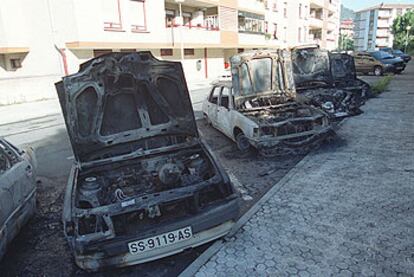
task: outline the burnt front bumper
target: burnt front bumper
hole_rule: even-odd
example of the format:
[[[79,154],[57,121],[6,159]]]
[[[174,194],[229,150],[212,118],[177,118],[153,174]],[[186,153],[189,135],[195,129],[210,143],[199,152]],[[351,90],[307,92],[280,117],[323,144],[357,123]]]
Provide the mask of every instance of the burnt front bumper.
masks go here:
[[[112,239],[103,241],[83,243],[81,236],[74,240],[74,250],[75,262],[79,267],[88,271],[98,271],[106,268],[121,267],[143,263],[158,259],[179,253],[187,249],[193,248],[224,236],[229,232],[239,215],[239,199],[236,197],[223,204],[205,209],[200,213],[188,218],[169,224],[156,226],[136,236],[116,237]],[[191,226],[193,234],[192,238],[178,243],[158,248],[138,254],[132,254],[129,252],[128,243],[155,236],[183,228]]]
[[[257,139],[251,139],[250,143],[263,154],[271,154],[275,155],[279,154],[282,155],[294,152],[298,152],[307,151],[320,145],[322,141],[330,138],[335,136],[335,132],[331,126],[327,126],[320,129],[303,132],[294,134],[277,137],[273,136],[267,136],[261,137]]]

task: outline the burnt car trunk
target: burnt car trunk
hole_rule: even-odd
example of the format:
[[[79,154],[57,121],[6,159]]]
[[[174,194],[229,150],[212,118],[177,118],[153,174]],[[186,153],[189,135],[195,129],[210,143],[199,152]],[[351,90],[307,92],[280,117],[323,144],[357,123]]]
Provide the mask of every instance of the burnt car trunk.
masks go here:
[[[56,84],[72,146],[77,160],[70,174],[65,198],[63,219],[65,234],[74,253],[76,262],[81,268],[94,271],[107,267],[118,267],[145,262],[177,253],[185,249],[197,246],[222,236],[228,232],[238,215],[238,196],[224,171],[199,137],[181,63],[156,60],[149,52],[115,53],[94,59],[82,65],[79,73],[64,78],[62,82]]]
[[[337,53],[331,53],[318,47],[308,47],[306,48],[294,48],[292,51],[292,56],[294,77],[298,95],[298,99],[306,103],[322,109],[329,114],[330,118],[332,119],[361,114],[362,112],[360,108],[363,105],[370,94],[370,86],[357,78],[354,61],[350,55]]]

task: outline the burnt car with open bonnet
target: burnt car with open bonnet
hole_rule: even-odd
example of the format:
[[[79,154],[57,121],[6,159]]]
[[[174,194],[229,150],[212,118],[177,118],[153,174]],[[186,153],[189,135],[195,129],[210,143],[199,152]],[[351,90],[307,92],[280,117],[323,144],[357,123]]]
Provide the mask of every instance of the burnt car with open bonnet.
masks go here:
[[[213,84],[210,95],[203,103],[203,112],[207,121],[230,138],[235,141],[240,151],[247,151],[252,147],[256,148],[262,155],[269,156],[282,155],[306,151],[313,147],[318,145],[333,134],[327,115],[321,110],[302,103],[298,103],[295,98],[296,94],[291,68],[290,56],[288,52],[280,50],[276,51],[267,50],[263,51],[257,51],[247,52],[236,55],[231,58],[232,82],[226,81],[220,81]]]
[[[306,103],[322,109],[329,114],[330,118],[333,119],[360,114],[362,112],[360,108],[370,96],[370,86],[366,83],[356,77],[355,63],[353,57],[344,53],[332,53],[317,46],[303,46],[293,48],[291,52],[292,56],[293,70],[298,99]]]
[[[63,215],[64,233],[73,251],[77,265],[84,269],[92,271],[108,267],[119,267],[146,262],[177,253],[221,237],[228,233],[239,213],[238,196],[227,175],[205,144],[200,140],[181,63],[157,60],[148,52],[131,53],[113,53],[90,60],[82,65],[78,73],[65,77],[56,86],[76,161],[71,171],[66,190]]]

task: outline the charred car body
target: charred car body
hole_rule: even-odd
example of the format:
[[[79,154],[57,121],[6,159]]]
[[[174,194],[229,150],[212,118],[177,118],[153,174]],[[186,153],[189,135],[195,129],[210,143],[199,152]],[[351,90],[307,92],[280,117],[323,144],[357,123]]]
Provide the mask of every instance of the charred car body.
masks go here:
[[[309,47],[299,47],[291,49],[294,77],[299,100],[309,104],[319,107],[329,114],[331,119],[361,114],[362,112],[360,108],[363,105],[370,94],[370,86],[366,83],[356,77],[355,63],[351,55],[340,53],[331,53],[316,46]]]
[[[108,267],[118,267],[146,262],[180,252],[218,238],[228,233],[239,213],[238,197],[227,175],[199,137],[183,71],[180,63],[156,60],[149,51],[132,53],[114,53],[96,58],[82,65],[79,72],[64,78],[56,86],[76,160],[69,177],[65,198],[63,216],[64,232],[73,251],[77,265],[84,269],[93,271]]]
[[[208,122],[237,143],[238,148],[242,151],[246,151],[252,146],[257,149],[261,154],[271,156],[289,154],[293,152],[304,151],[316,145],[333,134],[327,115],[319,109],[295,101],[295,88],[292,75],[290,57],[288,51],[268,51],[247,52],[231,57],[232,77],[232,82],[227,81],[214,83],[210,95],[203,104],[203,112]]]
[[[36,211],[36,160],[33,150],[30,148],[23,151],[17,148],[4,139],[0,138],[0,261],[6,251],[6,248],[24,225]]]

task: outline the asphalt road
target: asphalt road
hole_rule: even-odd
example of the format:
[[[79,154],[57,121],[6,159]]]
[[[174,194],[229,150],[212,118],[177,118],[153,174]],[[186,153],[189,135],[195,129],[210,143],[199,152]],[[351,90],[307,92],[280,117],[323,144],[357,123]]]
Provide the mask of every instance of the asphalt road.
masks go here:
[[[68,136],[64,124],[62,116],[58,114],[12,124],[0,125],[0,133],[14,143],[20,146],[30,145],[35,148],[39,164],[38,175],[39,179],[37,196],[38,202],[38,211],[36,215],[14,241],[7,255],[0,264],[0,276],[60,276],[87,275],[83,271],[76,267],[63,235],[61,217],[64,190],[73,158]],[[218,132],[199,120],[198,125],[203,138],[212,148],[228,172],[233,182],[240,190],[244,199],[242,209],[246,210],[304,157],[302,156],[292,156],[281,159],[268,159],[258,156],[254,153],[247,156],[239,154],[233,142]],[[168,276],[175,275],[182,270],[206,248],[204,247],[155,262],[119,270],[94,274],[98,276]],[[208,87],[190,92],[196,116],[200,119],[201,113],[201,103],[208,94]]]

